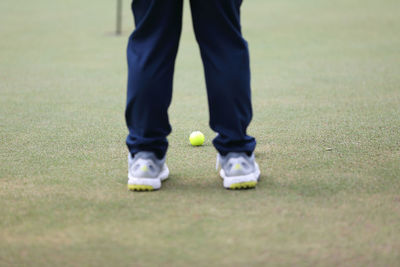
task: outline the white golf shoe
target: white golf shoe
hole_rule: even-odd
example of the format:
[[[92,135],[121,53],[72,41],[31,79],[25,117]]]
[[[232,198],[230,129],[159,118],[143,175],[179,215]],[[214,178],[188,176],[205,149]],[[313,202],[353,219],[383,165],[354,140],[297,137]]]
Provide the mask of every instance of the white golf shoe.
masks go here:
[[[220,175],[223,180],[223,186],[228,189],[240,189],[255,188],[259,179],[260,175],[260,170],[258,165],[255,160],[254,153],[250,157],[245,153],[238,153],[232,152],[224,156],[217,154],[217,158],[216,169],[218,170],[219,166],[221,167],[220,171]]]
[[[169,170],[165,162],[165,157],[162,159],[158,159],[153,152],[142,151],[142,152],[136,153],[133,158],[129,152],[128,161],[128,189],[134,191],[150,191],[157,190],[161,188],[162,181],[166,180],[169,174]]]

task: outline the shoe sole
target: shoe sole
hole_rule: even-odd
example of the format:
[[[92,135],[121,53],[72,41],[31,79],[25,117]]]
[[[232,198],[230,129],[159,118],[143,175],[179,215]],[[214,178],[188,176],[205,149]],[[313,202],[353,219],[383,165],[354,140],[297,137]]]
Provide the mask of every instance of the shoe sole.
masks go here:
[[[127,177],[129,178],[127,188],[128,186],[128,190],[133,191],[152,191],[159,190],[161,187],[162,181],[168,179],[169,171],[169,170],[166,164],[165,164],[162,171],[160,173],[157,178],[145,178]]]
[[[257,181],[251,181],[253,182],[249,182],[235,183],[230,185],[227,189],[236,190],[247,189],[251,189],[256,187],[257,183]]]
[[[132,184],[128,184],[128,189],[131,191],[153,191],[156,189],[152,186],[148,185]]]
[[[220,175],[223,180],[223,184],[224,188],[233,190],[250,189],[255,188],[258,182],[260,174],[259,166],[255,162],[256,166],[256,171],[247,175],[239,176],[227,177],[223,169],[220,170]]]

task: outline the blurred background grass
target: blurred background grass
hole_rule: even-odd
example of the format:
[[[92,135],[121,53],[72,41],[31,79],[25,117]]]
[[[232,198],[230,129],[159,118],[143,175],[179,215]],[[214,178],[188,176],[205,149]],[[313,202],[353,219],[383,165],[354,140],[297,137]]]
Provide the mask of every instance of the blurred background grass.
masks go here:
[[[174,95],[169,116],[173,127],[168,156],[171,178],[158,193],[137,194],[126,191],[127,153],[124,142],[127,131],[123,119],[126,78],[125,48],[129,32],[134,29],[128,1],[124,1],[124,31],[121,37],[114,36],[115,2],[102,0],[90,3],[74,0],[59,2],[44,0],[29,2],[2,0],[0,7],[0,266],[50,266],[59,265],[85,266],[198,265],[290,265],[397,266],[400,262],[400,104],[400,16],[400,1],[354,0],[244,1],[242,12],[243,30],[251,49],[254,118],[248,132],[258,139],[256,154],[262,170],[262,179],[257,190],[238,192],[225,191],[214,169],[216,152],[210,143],[215,134],[209,129],[205,86],[199,52],[193,36],[187,0],[185,5],[184,26],[174,81]],[[194,129],[206,133],[206,145],[195,149],[188,144],[188,136]]]

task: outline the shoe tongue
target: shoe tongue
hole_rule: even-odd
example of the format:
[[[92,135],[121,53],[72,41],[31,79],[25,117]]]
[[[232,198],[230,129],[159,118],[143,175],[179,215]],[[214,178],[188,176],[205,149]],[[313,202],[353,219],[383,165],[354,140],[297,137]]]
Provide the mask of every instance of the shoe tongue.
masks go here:
[[[138,157],[136,158],[149,159],[156,159],[156,157],[154,153],[153,152],[141,151],[143,152],[139,152],[135,154],[135,158]]]
[[[226,159],[241,157],[247,156],[246,155],[246,153],[242,152],[231,152],[226,155]]]

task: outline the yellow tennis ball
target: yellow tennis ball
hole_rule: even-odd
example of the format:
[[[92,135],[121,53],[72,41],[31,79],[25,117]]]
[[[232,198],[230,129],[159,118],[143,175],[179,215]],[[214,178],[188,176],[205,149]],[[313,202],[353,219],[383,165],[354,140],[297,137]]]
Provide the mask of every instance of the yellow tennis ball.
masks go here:
[[[203,145],[205,138],[204,134],[202,132],[198,131],[195,131],[190,134],[189,140],[191,144],[191,145],[195,146],[199,146]]]

